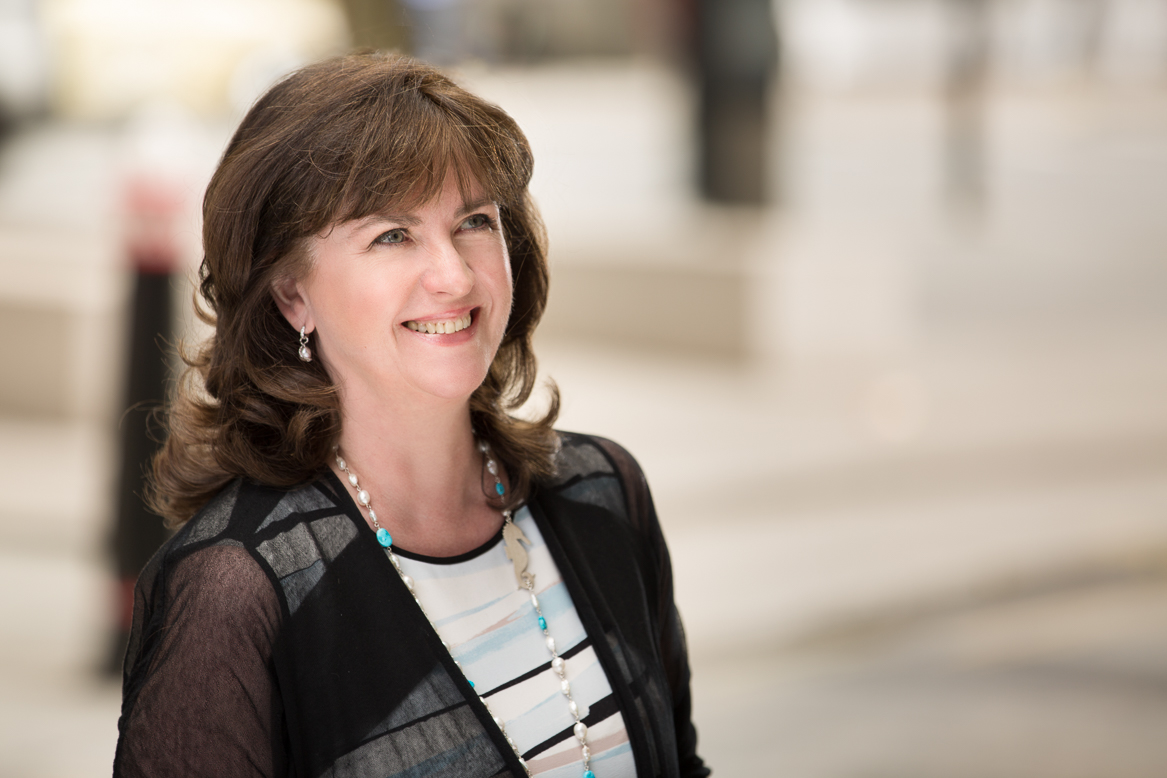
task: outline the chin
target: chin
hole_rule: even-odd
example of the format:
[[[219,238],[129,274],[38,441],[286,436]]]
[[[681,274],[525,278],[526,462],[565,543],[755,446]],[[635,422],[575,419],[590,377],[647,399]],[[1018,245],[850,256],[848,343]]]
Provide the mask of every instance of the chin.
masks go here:
[[[489,365],[472,368],[449,369],[429,371],[423,376],[415,376],[411,383],[417,388],[427,394],[446,400],[467,400],[481,385],[485,379],[489,369]]]

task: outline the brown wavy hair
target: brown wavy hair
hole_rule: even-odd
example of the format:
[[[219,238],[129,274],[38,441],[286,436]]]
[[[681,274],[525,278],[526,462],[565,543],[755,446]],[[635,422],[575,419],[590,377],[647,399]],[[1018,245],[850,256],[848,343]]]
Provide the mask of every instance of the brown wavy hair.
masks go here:
[[[199,317],[214,327],[213,336],[184,358],[187,366],[164,418],[168,434],[155,462],[146,500],[172,526],[180,526],[227,483],[239,476],[286,489],[308,482],[321,472],[341,431],[337,388],[318,359],[306,364],[297,358],[297,340],[271,295],[273,282],[309,271],[308,239],[335,224],[389,209],[427,202],[441,190],[447,170],[455,170],[464,195],[475,182],[498,203],[512,266],[514,303],[501,345],[486,378],[470,399],[472,425],[507,469],[512,489],[500,507],[514,507],[528,496],[533,480],[550,474],[558,439],[551,427],[558,413],[558,394],[552,384],[550,408],[542,418],[530,422],[510,415],[529,397],[537,381],[532,335],[546,305],[548,282],[544,230],[527,189],[534,163],[529,144],[516,123],[499,108],[467,92],[432,67],[400,55],[366,52],[320,62],[295,72],[272,87],[248,112],[228,145],[206,191],[203,206],[203,256],[195,302]]]

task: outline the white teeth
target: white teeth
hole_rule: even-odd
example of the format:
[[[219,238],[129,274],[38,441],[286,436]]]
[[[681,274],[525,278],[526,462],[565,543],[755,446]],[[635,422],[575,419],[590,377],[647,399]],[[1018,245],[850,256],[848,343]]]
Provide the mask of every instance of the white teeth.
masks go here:
[[[431,334],[451,334],[462,330],[470,326],[472,319],[472,315],[468,313],[458,319],[430,322],[407,321],[406,326],[413,331]]]

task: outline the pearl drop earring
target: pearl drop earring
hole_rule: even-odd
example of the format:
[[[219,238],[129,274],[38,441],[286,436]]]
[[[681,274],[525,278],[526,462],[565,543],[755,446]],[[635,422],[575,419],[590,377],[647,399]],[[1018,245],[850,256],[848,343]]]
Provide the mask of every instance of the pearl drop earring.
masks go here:
[[[306,326],[302,326],[299,337],[299,344],[298,355],[300,360],[307,363],[312,361],[312,352],[308,345],[309,341],[306,332]]]

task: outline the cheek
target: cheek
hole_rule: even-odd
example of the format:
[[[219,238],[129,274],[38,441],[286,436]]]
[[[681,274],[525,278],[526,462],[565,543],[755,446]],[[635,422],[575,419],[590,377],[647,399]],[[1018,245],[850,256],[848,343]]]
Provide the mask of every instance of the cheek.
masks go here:
[[[356,314],[354,308],[371,306],[380,309],[399,304],[410,292],[410,278],[406,270],[399,265],[379,264],[353,265],[335,274],[330,290],[331,302],[345,313]]]
[[[508,311],[513,303],[514,289],[514,280],[509,262],[506,262],[503,271],[503,285],[505,292],[505,300]]]
[[[495,302],[499,324],[499,337],[501,338],[506,331],[509,325],[514,303],[514,288],[509,266],[501,271],[495,296]]]
[[[505,297],[506,308],[509,309],[513,300],[514,288],[514,279],[509,254],[506,249],[504,244],[502,251],[502,255],[499,272],[500,278],[500,288],[501,292]]]
[[[509,256],[504,244],[500,239],[499,243],[486,247],[477,255],[474,267],[480,285],[488,290],[495,311],[504,322],[508,319],[513,297],[513,281]]]

